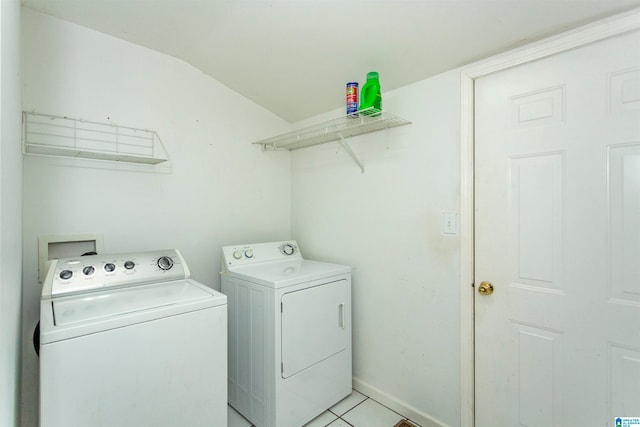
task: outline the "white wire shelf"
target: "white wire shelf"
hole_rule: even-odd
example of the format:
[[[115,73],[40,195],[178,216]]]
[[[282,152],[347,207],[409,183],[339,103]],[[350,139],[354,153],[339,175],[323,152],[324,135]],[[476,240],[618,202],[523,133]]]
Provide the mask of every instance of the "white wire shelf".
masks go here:
[[[347,138],[410,124],[411,122],[384,111],[369,108],[355,113],[299,129],[252,143],[262,145],[264,150],[294,150],[334,141],[339,141],[348,153],[359,166],[363,173],[365,168],[353,152],[346,141]]]
[[[153,165],[167,161],[168,157],[165,149],[159,137],[155,131],[146,130],[56,116],[31,112],[23,112],[23,153],[28,154],[68,157],[134,163]]]
[[[380,111],[370,108],[360,112],[344,116],[262,140],[252,143],[262,145],[265,150],[294,150],[333,141],[404,125],[410,124],[411,122],[393,115],[385,111]]]

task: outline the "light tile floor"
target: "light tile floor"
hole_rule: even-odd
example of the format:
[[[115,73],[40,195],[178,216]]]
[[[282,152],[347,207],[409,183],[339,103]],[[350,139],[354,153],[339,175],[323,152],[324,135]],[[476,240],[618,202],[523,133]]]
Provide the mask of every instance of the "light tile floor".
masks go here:
[[[403,420],[407,420],[413,423],[417,427],[421,426],[402,415],[393,411],[372,399],[357,391],[353,390],[352,394],[341,401],[304,426],[304,427],[391,427]],[[235,411],[232,407],[228,406],[228,427],[252,427],[252,424]]]

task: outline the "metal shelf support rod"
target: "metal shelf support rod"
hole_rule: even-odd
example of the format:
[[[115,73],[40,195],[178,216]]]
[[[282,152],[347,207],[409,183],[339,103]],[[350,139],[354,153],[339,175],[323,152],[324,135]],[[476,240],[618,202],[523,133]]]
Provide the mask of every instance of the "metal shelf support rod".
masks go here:
[[[339,140],[341,144],[345,150],[357,164],[360,167],[361,173],[364,173],[364,167],[362,163],[357,157],[343,136],[342,133],[338,133],[340,140]]]

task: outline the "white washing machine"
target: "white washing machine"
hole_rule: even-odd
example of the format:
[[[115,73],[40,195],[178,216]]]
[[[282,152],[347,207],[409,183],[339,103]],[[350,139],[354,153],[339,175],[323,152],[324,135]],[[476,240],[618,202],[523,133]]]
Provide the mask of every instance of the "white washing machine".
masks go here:
[[[190,272],[181,254],[176,249],[150,252],[91,256],[55,260],[50,267],[43,288],[40,310],[40,423],[42,427],[217,426],[227,426],[227,313],[226,296],[190,279]]]
[[[258,427],[299,427],[311,420],[351,393],[352,389],[351,294],[351,267],[303,259],[295,241],[288,241],[223,247],[221,275],[222,291],[228,298],[229,320],[229,404]]]

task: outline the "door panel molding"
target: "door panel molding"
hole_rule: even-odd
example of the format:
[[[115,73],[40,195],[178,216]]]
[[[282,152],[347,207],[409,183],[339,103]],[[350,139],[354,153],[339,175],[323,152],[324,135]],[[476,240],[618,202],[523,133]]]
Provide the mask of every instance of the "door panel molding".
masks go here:
[[[472,64],[461,71],[461,102],[460,139],[461,155],[460,159],[461,177],[460,223],[461,253],[460,289],[461,295],[461,427],[474,427],[474,290],[473,286],[474,276],[474,94],[474,80],[486,75],[612,37],[640,29],[640,9],[635,9],[630,11],[583,26],[502,54]]]

